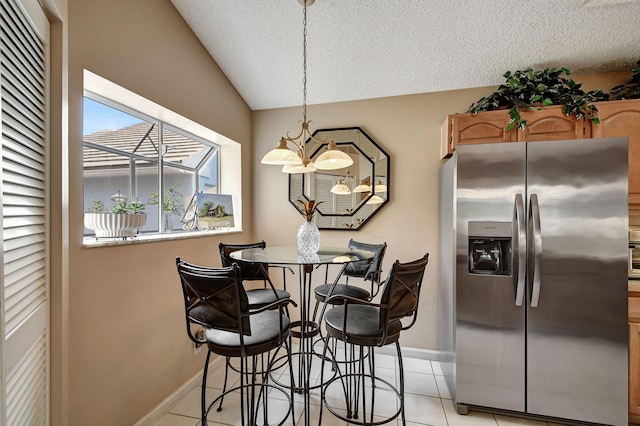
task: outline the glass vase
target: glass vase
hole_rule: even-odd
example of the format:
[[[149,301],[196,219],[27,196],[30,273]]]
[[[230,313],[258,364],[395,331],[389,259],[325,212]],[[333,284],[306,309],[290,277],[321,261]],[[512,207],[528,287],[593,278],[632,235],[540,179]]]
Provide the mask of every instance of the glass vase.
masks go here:
[[[173,213],[170,211],[166,211],[164,212],[163,213],[163,217],[164,221],[163,228],[166,231],[172,231],[174,226],[173,223]]]
[[[315,223],[309,221],[305,221],[299,228],[297,232],[297,248],[299,253],[316,253],[320,247],[320,235],[319,230]]]

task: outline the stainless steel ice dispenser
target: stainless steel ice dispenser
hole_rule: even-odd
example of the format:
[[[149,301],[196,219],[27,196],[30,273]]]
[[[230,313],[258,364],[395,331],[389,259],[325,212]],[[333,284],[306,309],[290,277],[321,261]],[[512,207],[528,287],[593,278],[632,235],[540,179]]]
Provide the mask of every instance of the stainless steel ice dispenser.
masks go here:
[[[470,221],[468,226],[469,244],[469,274],[492,275],[511,275],[511,248],[512,222],[482,222]]]

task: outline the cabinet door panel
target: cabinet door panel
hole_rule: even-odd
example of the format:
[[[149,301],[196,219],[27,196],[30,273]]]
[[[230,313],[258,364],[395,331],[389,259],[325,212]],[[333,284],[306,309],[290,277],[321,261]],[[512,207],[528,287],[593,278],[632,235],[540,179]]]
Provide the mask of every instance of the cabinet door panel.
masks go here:
[[[507,131],[504,129],[508,126],[509,118],[507,110],[494,111],[484,112],[477,115],[467,114],[452,115],[452,141],[454,149],[457,144],[478,144],[516,141],[517,131]]]
[[[629,199],[630,209],[635,210],[640,209],[640,100],[626,100],[624,101],[617,101],[601,102],[596,104],[599,111],[600,125],[592,125],[592,137],[607,137],[628,136],[629,140]]]
[[[541,110],[525,111],[521,112],[521,117],[528,121],[524,130],[518,130],[518,140],[523,141],[540,141],[578,139],[586,138],[590,137],[590,121],[585,121],[581,119],[576,119],[575,116],[567,116],[562,110],[562,106],[551,106]]]

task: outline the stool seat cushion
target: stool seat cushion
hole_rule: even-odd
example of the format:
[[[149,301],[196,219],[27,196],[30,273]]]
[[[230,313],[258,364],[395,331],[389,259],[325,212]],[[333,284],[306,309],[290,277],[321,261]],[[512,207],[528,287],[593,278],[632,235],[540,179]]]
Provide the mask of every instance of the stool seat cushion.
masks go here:
[[[382,329],[379,324],[380,312],[379,308],[365,305],[350,304],[348,305],[346,329],[344,329],[344,322],[345,306],[336,306],[325,313],[325,321],[327,333],[331,336],[349,343],[366,346],[385,345],[392,343],[398,340],[402,327],[400,320],[395,320],[388,323],[386,339],[383,341],[384,334]]]
[[[250,309],[259,309],[265,306],[278,300],[285,299],[290,297],[290,293],[284,290],[279,289],[275,289],[275,294],[273,289],[269,287],[265,288],[253,289],[246,290],[248,300],[248,304]]]
[[[363,300],[369,299],[370,293],[366,290],[358,286],[341,284],[336,284],[334,289],[331,295],[343,295],[352,297]],[[315,287],[314,291],[316,299],[321,302],[325,301],[333,285],[334,284],[325,284]],[[336,300],[331,304],[342,304],[342,300]]]
[[[284,331],[282,334],[283,339],[287,338],[289,331],[289,319],[286,315],[281,315],[278,310],[260,312],[250,316],[251,335],[244,335],[244,342],[246,355],[250,356],[268,351],[279,347],[281,343],[280,338],[281,323]],[[214,329],[205,329],[205,335],[209,350],[220,355],[234,357],[241,357],[240,334]]]

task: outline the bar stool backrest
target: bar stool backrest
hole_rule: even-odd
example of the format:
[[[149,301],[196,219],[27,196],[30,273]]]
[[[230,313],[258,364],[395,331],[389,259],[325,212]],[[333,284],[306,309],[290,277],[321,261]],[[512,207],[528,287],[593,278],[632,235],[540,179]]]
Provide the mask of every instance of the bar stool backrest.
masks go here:
[[[182,287],[185,305],[185,312],[188,333],[193,340],[189,323],[199,324],[204,327],[232,332],[247,335],[251,335],[250,321],[247,315],[249,311],[247,295],[241,283],[239,267],[235,264],[228,267],[214,268],[190,264],[177,257],[176,262]]]
[[[240,244],[231,244],[219,243],[219,247],[222,266],[227,267],[235,263],[240,267],[240,276],[243,281],[248,281],[269,280],[268,268],[262,268],[258,263],[254,264],[235,260],[230,257],[231,253],[239,250],[255,248],[261,248],[263,249],[267,246],[264,240],[258,243]]]
[[[351,262],[346,265],[343,275],[351,277],[356,277],[363,278],[366,280],[373,280],[378,283],[380,282],[380,278],[379,273],[374,273],[374,271],[381,271],[383,258],[386,251],[387,244],[372,244],[355,241],[351,238],[348,245],[348,249],[358,249],[370,251],[374,253],[374,257],[370,260]]]
[[[379,320],[380,328],[384,328],[392,321],[401,319],[412,316],[411,322],[407,325],[403,326],[403,330],[410,328],[415,322],[418,308],[420,292],[427,263],[429,254],[428,253],[423,257],[415,261],[404,263],[400,263],[397,259],[394,263],[385,283],[384,289],[380,301],[381,306]]]

